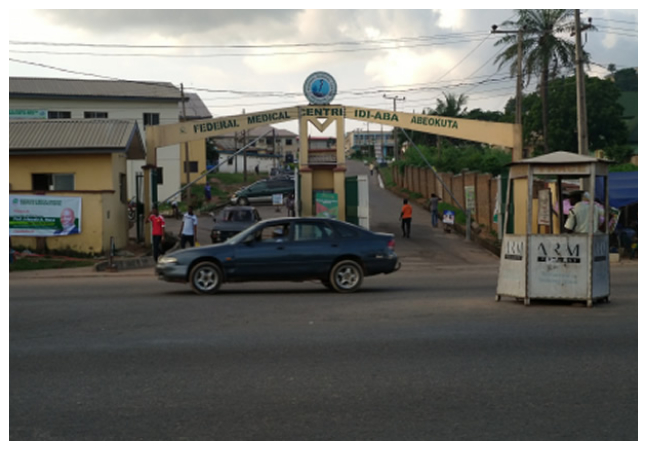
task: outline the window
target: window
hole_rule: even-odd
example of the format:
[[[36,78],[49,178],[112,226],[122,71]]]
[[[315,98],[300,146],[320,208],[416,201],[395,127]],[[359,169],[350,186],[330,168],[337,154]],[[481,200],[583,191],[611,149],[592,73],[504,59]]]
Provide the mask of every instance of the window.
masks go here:
[[[67,111],[48,111],[48,119],[70,119],[71,117],[71,112]]]
[[[119,177],[119,189],[120,201],[123,203],[127,203],[128,200],[127,195],[127,181],[126,174],[120,172]]]
[[[198,171],[198,162],[196,161],[188,161],[188,168],[190,173],[197,173]],[[184,168],[183,173],[186,173],[187,171],[187,163],[185,160],[184,164]]]
[[[32,174],[32,190],[37,191],[69,191],[74,190],[74,174]]]
[[[159,125],[160,122],[159,117],[159,113],[143,113],[143,118],[144,128],[148,125]]]
[[[291,140],[293,139],[287,138],[286,139],[286,144],[287,146],[291,146],[293,141]]]
[[[299,241],[312,240],[320,240],[329,239],[333,235],[333,231],[329,227],[325,226],[320,226],[319,224],[309,223],[297,223],[295,229],[295,240]]]
[[[163,167],[157,167],[156,170],[156,181],[158,185],[163,184]]]
[[[106,112],[99,112],[87,111],[85,112],[84,113],[84,118],[88,119],[95,118],[108,118],[108,113]]]

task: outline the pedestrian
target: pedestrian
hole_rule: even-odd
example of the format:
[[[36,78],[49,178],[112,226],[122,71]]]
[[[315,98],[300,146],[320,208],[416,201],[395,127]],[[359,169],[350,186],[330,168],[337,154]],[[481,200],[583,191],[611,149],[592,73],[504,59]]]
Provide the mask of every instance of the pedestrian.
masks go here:
[[[439,217],[438,206],[441,199],[442,198],[438,197],[435,193],[432,193],[430,200],[430,209],[432,226],[437,228],[438,224],[438,219]]]
[[[204,190],[205,200],[208,205],[209,204],[211,200],[212,196],[211,190],[211,186],[209,182],[207,180],[207,184],[206,182]]]
[[[374,165],[372,162],[369,166],[370,174],[372,177],[374,169]]]
[[[260,169],[259,171],[259,166],[260,165],[256,164],[255,169],[255,174],[258,175],[259,175]]]
[[[571,204],[575,204],[570,211],[564,227],[568,233],[589,233],[591,229],[589,218],[589,211],[592,206],[593,208],[593,221],[594,227],[593,232],[597,232],[599,228],[599,209],[591,204],[589,192],[576,192],[571,195]]]
[[[295,217],[295,198],[294,194],[290,194],[287,199],[286,201],[286,205],[288,212],[288,216],[291,217]]]
[[[402,208],[400,216],[401,224],[403,235],[403,237],[410,238],[410,234],[412,215],[412,208],[407,199],[404,199]]]
[[[153,258],[156,263],[161,253],[161,245],[164,241],[165,223],[164,217],[160,215],[157,207],[153,207],[150,216],[146,219],[146,223],[152,223],[152,242]]]
[[[189,206],[187,213],[184,214],[183,219],[181,224],[180,235],[180,245],[183,250],[188,242],[191,247],[197,245],[197,228],[198,220],[196,216],[194,215],[192,206]]]

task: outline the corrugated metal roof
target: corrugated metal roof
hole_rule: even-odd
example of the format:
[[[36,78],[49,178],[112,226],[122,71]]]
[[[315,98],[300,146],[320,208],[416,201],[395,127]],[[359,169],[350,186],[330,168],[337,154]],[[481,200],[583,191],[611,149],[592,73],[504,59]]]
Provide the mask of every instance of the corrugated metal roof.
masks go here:
[[[138,126],[136,120],[94,119],[85,119],[81,120],[17,120],[9,122],[9,147],[10,155],[29,154],[45,154],[91,152],[114,152],[125,151],[129,152],[129,158],[138,159],[145,157],[145,152]]]
[[[181,91],[170,83],[162,82],[153,82],[110,80],[93,80],[71,79],[17,77],[9,77],[9,97],[76,97],[93,98],[99,97],[110,98],[164,99],[178,101],[181,97]]]
[[[192,93],[184,93],[187,100],[185,103],[186,115],[187,120],[208,119],[213,117],[210,112],[204,104],[198,94]],[[181,100],[179,103],[179,117],[181,118],[183,115],[183,108]]]

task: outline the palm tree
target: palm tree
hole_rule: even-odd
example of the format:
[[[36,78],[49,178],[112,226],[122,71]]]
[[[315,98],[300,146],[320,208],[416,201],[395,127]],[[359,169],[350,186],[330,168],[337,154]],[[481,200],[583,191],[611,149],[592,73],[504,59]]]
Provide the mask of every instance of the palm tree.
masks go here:
[[[574,10],[552,9],[540,10],[516,10],[517,19],[504,22],[501,26],[513,26],[523,30],[522,57],[522,72],[528,84],[532,76],[539,76],[540,80],[539,86],[542,103],[542,116],[544,151],[549,153],[548,142],[548,80],[556,77],[562,68],[573,69],[576,62],[575,43],[569,40],[571,32],[575,30],[574,17]],[[495,43],[495,46],[502,45],[506,46],[496,59],[494,63],[499,63],[499,68],[509,63],[511,76],[517,76],[517,33],[505,35]],[[583,60],[588,63],[589,53],[583,52]]]
[[[468,98],[465,94],[460,94],[458,97],[454,94],[443,93],[445,99],[436,99],[436,108],[433,112],[436,115],[446,117],[463,117],[467,112],[466,106]],[[430,114],[433,111],[429,111]]]
[[[431,107],[423,112],[429,115],[435,115],[445,117],[462,117],[467,114],[467,110],[466,106],[468,98],[465,94],[460,94],[458,97],[454,94],[443,92],[444,99],[436,99],[436,107],[433,111]],[[442,141],[440,136],[436,136],[436,144],[440,152]]]

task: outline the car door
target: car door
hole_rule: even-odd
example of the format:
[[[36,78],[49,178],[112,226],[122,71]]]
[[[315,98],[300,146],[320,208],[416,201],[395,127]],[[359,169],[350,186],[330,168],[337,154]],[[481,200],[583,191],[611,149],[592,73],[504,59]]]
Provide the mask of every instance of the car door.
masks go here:
[[[332,227],[323,222],[311,221],[300,221],[293,224],[293,239],[289,249],[292,256],[295,273],[302,277],[308,277],[317,278],[327,276],[329,270],[333,262],[342,251],[338,237]]]
[[[274,280],[289,279],[291,261],[289,246],[291,241],[290,222],[273,222],[257,229],[254,233],[252,239],[237,244],[235,251],[235,277],[246,280]]]

